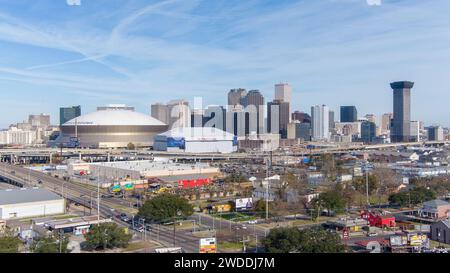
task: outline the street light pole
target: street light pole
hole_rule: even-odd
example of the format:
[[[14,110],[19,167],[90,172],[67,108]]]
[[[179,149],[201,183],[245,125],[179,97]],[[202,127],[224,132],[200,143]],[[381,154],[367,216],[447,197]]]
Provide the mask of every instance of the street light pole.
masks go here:
[[[100,177],[98,172],[97,187],[97,213],[98,227],[100,224],[100,179],[99,181]]]

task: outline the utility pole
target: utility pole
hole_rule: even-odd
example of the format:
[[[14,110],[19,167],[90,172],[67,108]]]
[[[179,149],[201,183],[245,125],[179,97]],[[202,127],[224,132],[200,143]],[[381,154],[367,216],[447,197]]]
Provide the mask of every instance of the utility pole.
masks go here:
[[[97,213],[98,227],[100,224],[100,175],[98,172],[97,187]]]
[[[368,170],[368,166],[367,162],[368,164],[367,160],[365,165],[366,177],[366,195],[367,203],[368,207],[370,205],[369,196],[369,181]]]

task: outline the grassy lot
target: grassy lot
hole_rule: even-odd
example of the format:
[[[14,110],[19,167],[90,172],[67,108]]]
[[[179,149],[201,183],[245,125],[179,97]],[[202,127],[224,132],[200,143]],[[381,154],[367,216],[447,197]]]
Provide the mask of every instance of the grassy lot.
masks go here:
[[[239,222],[255,220],[258,219],[254,216],[246,215],[241,213],[233,212],[235,213],[221,214],[212,214],[213,217],[220,218],[227,220],[233,221],[235,222]]]
[[[430,246],[431,248],[435,248],[436,246],[436,248],[440,245],[442,247],[449,248],[450,250],[450,245],[448,244],[440,243],[439,245],[439,242],[431,240],[430,241]]]
[[[155,248],[160,246],[159,244],[147,242],[141,241],[137,242],[133,242],[129,244],[127,248],[123,249],[122,252],[130,252],[139,250],[144,249]]]

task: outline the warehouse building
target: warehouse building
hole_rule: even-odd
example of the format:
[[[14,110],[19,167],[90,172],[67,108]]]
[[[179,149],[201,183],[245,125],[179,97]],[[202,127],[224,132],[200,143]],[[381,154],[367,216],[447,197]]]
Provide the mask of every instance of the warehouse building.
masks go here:
[[[134,108],[124,105],[110,105],[105,107],[98,107],[97,111],[72,119],[61,126],[61,135],[56,142],[70,148],[80,147],[87,148],[125,148],[130,142],[137,147],[149,147],[153,145],[153,137],[158,134],[167,130],[168,126],[160,121],[148,115],[136,112]]]
[[[41,216],[61,214],[65,213],[65,200],[60,196],[48,190],[39,188],[23,188],[19,189],[9,189],[0,191],[0,219],[6,220],[20,218],[24,218]]]
[[[232,134],[213,127],[179,127],[158,135],[154,136],[154,150],[161,151],[181,151],[189,153],[231,153],[237,151],[237,138]]]

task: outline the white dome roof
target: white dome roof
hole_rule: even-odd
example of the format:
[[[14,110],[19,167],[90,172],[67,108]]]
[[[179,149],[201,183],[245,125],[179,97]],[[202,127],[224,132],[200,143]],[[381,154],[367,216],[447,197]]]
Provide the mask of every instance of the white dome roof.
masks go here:
[[[120,109],[107,109],[105,110],[101,110],[84,115],[71,120],[62,125],[65,126],[75,126],[75,124],[82,126],[148,126],[162,126],[167,125],[162,122],[148,115],[136,112],[132,110]]]

